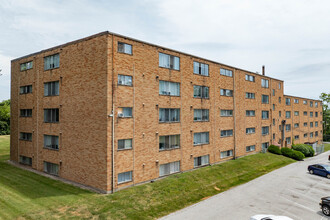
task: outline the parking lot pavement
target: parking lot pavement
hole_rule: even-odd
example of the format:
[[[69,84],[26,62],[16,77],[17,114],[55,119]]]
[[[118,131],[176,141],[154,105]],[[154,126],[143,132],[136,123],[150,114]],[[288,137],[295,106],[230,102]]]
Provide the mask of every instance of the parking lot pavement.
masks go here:
[[[330,179],[323,177],[309,174],[307,170],[308,165],[318,163],[329,164],[328,159],[329,152],[310,158],[304,160],[306,161],[297,162],[276,170],[244,184],[224,192],[191,206],[173,213],[162,218],[168,220],[181,219],[204,219],[241,220],[248,219],[252,216],[258,214],[265,214],[284,215],[296,220],[329,220],[330,218],[322,214],[319,204],[321,197],[330,196]]]

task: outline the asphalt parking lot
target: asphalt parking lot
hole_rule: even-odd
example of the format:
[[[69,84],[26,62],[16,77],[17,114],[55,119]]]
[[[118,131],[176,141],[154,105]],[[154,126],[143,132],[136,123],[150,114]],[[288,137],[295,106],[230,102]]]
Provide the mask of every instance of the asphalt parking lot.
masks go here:
[[[330,164],[328,160],[328,156],[330,152],[328,152],[303,161],[294,163],[274,171],[249,182],[224,192],[198,203],[164,217],[162,219],[172,220],[177,219],[204,219],[241,220],[248,219],[252,216],[258,214],[263,214],[284,215],[296,220],[300,219],[305,220],[329,220],[330,217],[323,215],[319,206],[320,197],[330,196],[330,179],[323,177],[309,174],[307,170],[308,165],[317,163]]]

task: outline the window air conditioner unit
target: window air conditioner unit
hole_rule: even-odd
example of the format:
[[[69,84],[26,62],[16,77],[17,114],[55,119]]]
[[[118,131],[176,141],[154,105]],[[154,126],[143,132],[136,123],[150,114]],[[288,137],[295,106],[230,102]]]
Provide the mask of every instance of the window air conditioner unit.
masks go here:
[[[124,114],[122,113],[118,113],[118,117],[122,118],[123,116],[124,118]]]

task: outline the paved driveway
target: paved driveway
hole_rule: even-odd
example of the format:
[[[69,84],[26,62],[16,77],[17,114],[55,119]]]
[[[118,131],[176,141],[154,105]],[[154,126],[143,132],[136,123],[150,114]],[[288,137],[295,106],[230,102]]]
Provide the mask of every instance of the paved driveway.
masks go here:
[[[245,220],[256,214],[265,214],[284,215],[292,218],[296,220],[300,219],[307,220],[329,220],[330,218],[323,215],[319,207],[320,198],[326,196],[330,196],[330,179],[314,175],[310,175],[307,171],[307,166],[311,164],[320,163],[328,163],[328,158],[329,152],[327,152],[315,157],[307,159],[304,161],[295,163],[279,169],[258,178],[249,182],[219,194],[208,199],[164,217],[163,219],[198,219]]]

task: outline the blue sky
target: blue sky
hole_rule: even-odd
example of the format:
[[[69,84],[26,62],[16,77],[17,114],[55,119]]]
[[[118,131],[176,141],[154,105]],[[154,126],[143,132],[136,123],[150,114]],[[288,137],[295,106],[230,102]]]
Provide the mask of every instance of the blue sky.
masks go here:
[[[261,66],[266,65],[266,75],[284,80],[284,89],[286,94],[317,99],[321,92],[330,92],[330,27],[330,2],[326,0],[316,0],[312,1],[304,0],[233,0],[229,1],[217,0],[169,0],[163,1],[141,0],[137,1],[85,0],[59,0],[55,1],[39,0],[2,0],[0,6],[0,67],[2,75],[0,79],[0,101],[10,98],[10,60],[28,54],[91,35],[106,30],[185,52],[254,72],[261,72]]]

